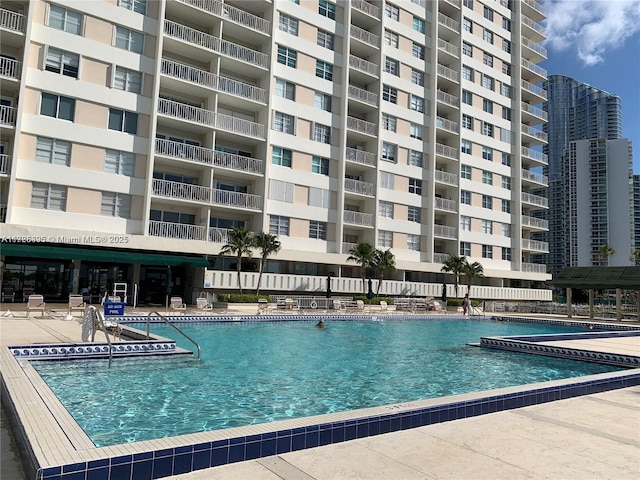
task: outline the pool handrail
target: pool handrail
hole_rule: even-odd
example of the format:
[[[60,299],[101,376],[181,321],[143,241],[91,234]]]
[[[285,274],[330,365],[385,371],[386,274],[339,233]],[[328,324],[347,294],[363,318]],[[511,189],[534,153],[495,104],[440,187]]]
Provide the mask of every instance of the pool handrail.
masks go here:
[[[196,346],[197,352],[197,359],[200,360],[201,358],[201,349],[198,343],[167,319],[162,314],[157,311],[152,311],[147,315],[146,328],[146,337],[148,341],[150,338],[150,316],[157,315],[164,322],[175,330]]]
[[[92,336],[91,341],[95,343],[95,335],[96,327],[101,329],[105,335],[109,349],[109,359],[108,368],[111,368],[113,354],[112,349],[112,345],[111,341],[109,337],[108,331],[104,323],[104,320],[99,310],[95,306],[91,305],[87,307],[86,312],[90,314],[92,318],[94,323],[94,327],[92,330]]]

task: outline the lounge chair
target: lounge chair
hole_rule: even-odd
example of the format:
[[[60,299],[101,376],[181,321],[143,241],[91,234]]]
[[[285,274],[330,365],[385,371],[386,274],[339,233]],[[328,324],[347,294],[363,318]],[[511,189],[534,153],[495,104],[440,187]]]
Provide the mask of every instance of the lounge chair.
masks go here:
[[[356,303],[356,309],[364,312],[365,304],[363,300],[357,300]]]
[[[171,297],[169,306],[171,311],[174,312],[180,312],[183,314],[185,313],[187,308],[186,304],[182,302],[182,297]]]
[[[83,295],[77,295],[69,295],[68,311],[69,315],[72,315],[74,311],[79,311],[84,315],[86,305],[84,299]]]
[[[32,294],[28,296],[27,305],[27,317],[30,315],[31,311],[38,311],[38,310],[42,312],[42,316],[44,317],[46,304],[45,304],[43,295],[36,294]]]
[[[4,302],[8,301],[15,302],[15,291],[13,287],[3,287],[2,290],[1,297],[1,301]]]
[[[299,308],[299,306],[297,302],[290,298],[286,298],[284,301],[285,305],[285,308],[289,310],[298,310]]]
[[[213,309],[212,305],[209,304],[207,299],[203,297],[200,297],[196,299],[196,306],[198,310],[211,310]]]
[[[258,299],[258,310],[257,314],[267,313],[265,312],[269,309],[269,304],[267,300],[267,299],[261,298],[262,299]]]
[[[388,308],[388,303],[385,301],[380,301],[380,311],[383,312],[387,312]]]

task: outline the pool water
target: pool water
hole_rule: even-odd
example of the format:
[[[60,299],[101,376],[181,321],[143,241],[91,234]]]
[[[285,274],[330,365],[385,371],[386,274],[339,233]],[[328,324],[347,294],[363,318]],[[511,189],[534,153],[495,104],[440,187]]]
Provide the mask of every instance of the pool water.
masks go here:
[[[35,368],[96,445],[103,446],[362,408],[619,370],[611,366],[471,347],[465,343],[478,342],[481,336],[519,335],[586,331],[572,327],[559,327],[540,324],[450,319],[421,321],[327,321],[324,330],[309,321],[290,322],[185,324],[179,326],[202,346],[202,360],[189,357],[153,359],[116,359],[109,370],[105,359],[59,362],[33,362]],[[153,333],[176,339],[183,348],[192,348],[167,326],[152,325]]]

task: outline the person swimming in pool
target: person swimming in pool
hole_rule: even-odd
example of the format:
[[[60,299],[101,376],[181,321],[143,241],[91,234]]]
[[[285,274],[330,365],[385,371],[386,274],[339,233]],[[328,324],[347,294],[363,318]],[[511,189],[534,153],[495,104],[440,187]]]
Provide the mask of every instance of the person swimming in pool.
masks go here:
[[[320,319],[318,323],[315,325],[317,328],[321,328],[321,329],[325,328],[325,325],[322,319]]]

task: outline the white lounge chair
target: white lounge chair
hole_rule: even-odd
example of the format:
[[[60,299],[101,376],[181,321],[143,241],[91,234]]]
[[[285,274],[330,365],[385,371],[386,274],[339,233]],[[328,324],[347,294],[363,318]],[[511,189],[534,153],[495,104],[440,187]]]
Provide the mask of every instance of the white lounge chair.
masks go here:
[[[182,302],[182,297],[171,297],[169,306],[171,311],[174,312],[180,312],[183,314],[185,313],[187,308],[186,304]]]
[[[32,294],[28,296],[27,307],[27,317],[30,315],[31,311],[41,311],[43,317],[45,314],[45,309],[46,305],[44,301],[43,295],[36,294]]]
[[[207,299],[203,297],[200,297],[196,299],[196,306],[198,310],[211,310],[213,309],[212,305],[209,304]]]
[[[84,299],[83,295],[76,295],[74,294],[69,296],[68,311],[69,315],[72,315],[74,311],[79,311],[84,315],[86,305]]]

